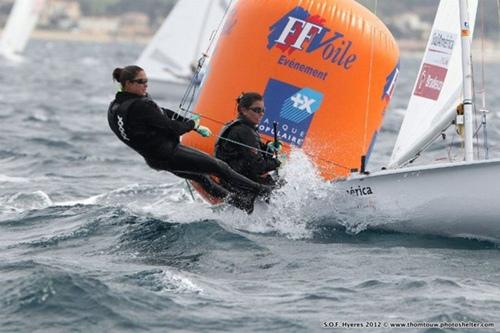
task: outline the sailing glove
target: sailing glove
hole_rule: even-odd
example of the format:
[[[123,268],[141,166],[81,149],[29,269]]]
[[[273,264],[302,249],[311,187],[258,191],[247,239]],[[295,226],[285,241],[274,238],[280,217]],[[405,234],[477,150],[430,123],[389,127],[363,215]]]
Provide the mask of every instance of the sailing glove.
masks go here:
[[[200,134],[203,137],[208,137],[212,135],[212,133],[210,129],[208,127],[199,125],[196,129],[196,132]]]
[[[266,148],[267,152],[272,153],[278,153],[281,151],[282,147],[282,145],[280,141],[271,141],[266,144]]]
[[[200,116],[197,114],[193,114],[191,120],[193,120],[195,125],[194,128],[196,131],[199,128],[200,124]]]

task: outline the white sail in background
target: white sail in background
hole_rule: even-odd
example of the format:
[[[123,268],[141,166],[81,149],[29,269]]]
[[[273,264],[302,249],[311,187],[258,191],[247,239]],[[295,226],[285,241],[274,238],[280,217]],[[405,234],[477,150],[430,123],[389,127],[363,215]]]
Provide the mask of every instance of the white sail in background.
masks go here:
[[[206,50],[210,42],[220,24],[229,1],[217,0],[179,0],[149,44],[140,56],[137,62],[139,66],[145,69],[150,79],[170,82],[185,83],[193,75],[192,67]]]
[[[35,27],[44,4],[45,0],[16,0],[13,6],[6,24],[0,39],[0,52],[7,56],[16,56],[23,52],[25,47],[28,42],[32,32]]]
[[[449,126],[456,116],[456,110],[461,94],[463,81],[462,76],[462,61],[461,56],[459,0],[442,0],[439,6],[426,49],[407,109],[405,117],[394,148],[389,166],[394,167],[402,166],[414,157],[429,144],[445,129]],[[478,0],[468,0],[470,29],[473,32]]]

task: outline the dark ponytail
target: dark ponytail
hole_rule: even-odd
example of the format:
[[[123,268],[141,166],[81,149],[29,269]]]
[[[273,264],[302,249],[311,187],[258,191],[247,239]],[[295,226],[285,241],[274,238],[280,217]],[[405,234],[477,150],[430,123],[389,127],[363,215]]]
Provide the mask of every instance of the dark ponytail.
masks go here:
[[[112,76],[114,80],[118,82],[124,87],[126,82],[135,79],[135,78],[139,72],[143,71],[144,70],[140,67],[135,65],[131,65],[123,68],[115,68],[112,73]]]
[[[254,92],[242,92],[242,94],[236,98],[237,107],[239,112],[242,108],[249,108],[255,101],[259,101],[263,100],[263,96],[258,93]]]

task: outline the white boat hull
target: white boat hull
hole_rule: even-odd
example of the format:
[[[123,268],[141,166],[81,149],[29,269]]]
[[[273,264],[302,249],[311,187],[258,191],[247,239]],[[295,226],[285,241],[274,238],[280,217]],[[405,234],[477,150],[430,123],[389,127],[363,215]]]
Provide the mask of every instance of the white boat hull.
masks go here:
[[[500,159],[478,162],[449,164],[380,171],[369,175],[353,175],[348,180],[333,182],[335,188],[346,194],[350,208],[353,203],[355,208],[361,211],[364,216],[376,222],[374,227],[401,232],[441,235],[452,237],[463,237],[494,240],[500,240]],[[369,228],[374,226],[368,222]]]

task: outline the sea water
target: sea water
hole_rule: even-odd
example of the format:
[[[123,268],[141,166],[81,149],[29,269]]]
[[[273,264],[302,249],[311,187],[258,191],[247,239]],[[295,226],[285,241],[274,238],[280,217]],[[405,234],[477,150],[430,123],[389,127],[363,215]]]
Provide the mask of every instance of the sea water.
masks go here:
[[[270,205],[258,205],[252,216],[230,209],[214,211],[199,199],[193,200],[183,180],[148,168],[139,156],[120,142],[108,128],[106,110],[118,87],[110,78],[113,68],[133,63],[141,50],[142,45],[31,41],[24,62],[19,64],[0,63],[0,332],[321,332],[325,330],[379,332],[445,332],[495,332],[500,330],[500,254],[498,243],[471,239],[442,238],[431,233],[422,235],[389,232],[369,227],[385,223],[371,220],[336,206],[336,193],[317,176],[308,160],[295,151],[285,169],[289,183],[276,194]],[[419,62],[418,58],[402,56],[399,83],[369,165],[371,169],[380,168],[387,161],[399,127]],[[500,65],[492,63],[485,80],[491,106],[500,104],[499,82]],[[498,110],[491,108],[488,127],[492,154],[498,146]],[[426,159],[433,161],[447,154],[435,147]],[[166,107],[176,107],[178,100],[171,99],[163,102]],[[395,325],[408,325],[403,330]]]

